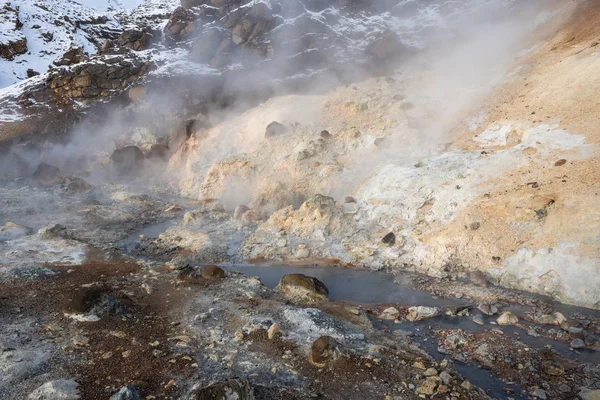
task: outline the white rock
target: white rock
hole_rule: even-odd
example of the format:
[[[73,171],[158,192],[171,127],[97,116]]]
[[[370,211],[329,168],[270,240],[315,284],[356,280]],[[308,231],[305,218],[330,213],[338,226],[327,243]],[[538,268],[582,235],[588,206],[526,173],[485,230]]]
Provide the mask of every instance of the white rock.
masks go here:
[[[386,309],[381,313],[381,318],[387,320],[394,320],[398,318],[400,314],[398,309],[394,307],[390,307]]]
[[[33,400],[75,400],[80,399],[80,394],[78,388],[79,384],[73,380],[59,379],[61,380],[50,381],[45,383],[34,391],[28,396],[28,399]]]
[[[407,310],[409,311],[406,317],[407,321],[419,321],[435,317],[441,314],[441,311],[436,307],[417,306],[415,307],[411,307]]]

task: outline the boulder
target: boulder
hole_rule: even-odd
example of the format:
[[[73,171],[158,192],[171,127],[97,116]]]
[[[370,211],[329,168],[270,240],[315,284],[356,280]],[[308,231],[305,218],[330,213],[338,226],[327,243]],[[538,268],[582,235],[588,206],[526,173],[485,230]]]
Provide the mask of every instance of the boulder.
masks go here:
[[[389,307],[384,310],[381,314],[381,318],[387,320],[395,320],[399,318],[400,314],[400,312],[394,307]]]
[[[143,153],[137,146],[125,146],[114,151],[111,155],[110,159],[115,170],[120,174],[129,174],[137,172],[143,167],[144,159],[145,158]]]
[[[275,289],[283,293],[285,297],[291,300],[312,302],[317,301],[327,300],[329,292],[326,286],[316,278],[307,276],[303,274],[290,274],[282,277],[279,283]]]
[[[416,306],[409,308],[406,318],[409,321],[420,321],[432,318],[440,315],[441,311],[436,307]]]
[[[208,266],[203,268],[201,273],[203,278],[209,280],[213,280],[220,279],[225,277],[225,273],[224,270],[218,267],[213,265],[214,266]]]
[[[555,325],[559,326],[567,322],[567,318],[561,313],[560,312],[556,312],[552,314],[544,314],[537,316],[534,317],[535,322],[539,324],[546,325]]]
[[[50,381],[45,383],[32,392],[28,397],[29,400],[76,400],[81,398],[78,388],[79,384],[73,380],[60,379],[58,380]]]
[[[309,359],[310,363],[320,368],[324,367],[327,363],[336,359],[342,354],[341,346],[335,339],[330,336],[321,336],[313,342],[311,349],[310,355]]]
[[[167,37],[175,41],[180,41],[189,37],[194,28],[193,26],[193,22],[195,18],[193,14],[182,7],[177,7],[170,16],[168,21],[164,29],[164,31]]]
[[[194,390],[188,398],[195,400],[228,400],[232,399],[241,400],[254,400],[255,398],[253,389],[247,380],[239,378],[240,379],[231,379],[222,382],[218,382],[202,388]]]
[[[45,163],[41,163],[33,174],[33,179],[35,183],[44,186],[52,186],[57,185],[63,183],[64,179],[59,168],[53,166]]]
[[[395,244],[396,238],[395,234],[392,232],[391,232],[387,234],[382,238],[382,243],[385,245],[389,246],[393,246]]]
[[[513,325],[517,324],[519,320],[517,316],[510,312],[505,312],[495,321],[500,325]]]
[[[130,385],[129,385],[122,387],[119,391],[112,396],[111,395],[110,400],[139,400],[140,398],[139,394],[137,390],[134,386]]]
[[[92,185],[83,179],[79,177],[69,177],[65,179],[66,186],[65,189],[67,193],[81,193],[86,192],[92,189]]]

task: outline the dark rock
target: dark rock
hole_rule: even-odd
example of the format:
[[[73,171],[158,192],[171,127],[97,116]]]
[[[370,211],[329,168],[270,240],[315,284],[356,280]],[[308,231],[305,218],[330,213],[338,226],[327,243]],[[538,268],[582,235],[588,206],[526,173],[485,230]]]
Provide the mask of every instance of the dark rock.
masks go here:
[[[225,277],[225,274],[224,270],[217,266],[212,265],[214,266],[207,266],[203,268],[201,274],[204,279],[211,280],[221,279]]]
[[[143,152],[136,146],[125,146],[125,147],[117,149],[111,154],[111,161],[116,171],[121,174],[130,174],[140,170],[143,166],[144,158]]]
[[[63,183],[64,178],[62,177],[60,169],[51,165],[45,163],[41,163],[33,174],[33,178],[34,182],[40,185],[45,186],[52,186],[57,185]]]
[[[280,123],[275,121],[273,121],[266,127],[265,136],[267,138],[286,134],[288,131],[287,127]]]
[[[350,196],[346,196],[344,199],[344,203],[356,203],[356,202],[355,198],[354,198]]]
[[[100,317],[105,314],[114,315],[114,316],[123,315],[131,308],[132,301],[124,296],[116,296],[105,288],[97,287],[90,287],[77,290],[69,293],[63,302],[62,309],[64,313],[89,315],[92,314]]]
[[[329,131],[326,130],[322,130],[319,135],[320,137],[324,139],[328,139],[332,137],[332,136]]]
[[[392,246],[395,244],[396,237],[394,233],[392,232],[390,232],[383,237],[382,241],[385,245]]]
[[[34,69],[29,68],[26,72],[27,74],[27,78],[31,78],[35,76],[39,76],[40,74],[39,72],[32,70]]]
[[[469,227],[472,230],[478,230],[480,228],[481,224],[478,222],[474,222],[470,224]]]
[[[78,47],[74,47],[65,52],[65,53],[60,60],[54,62],[54,65],[59,66],[67,66],[80,63],[85,61],[85,56],[82,49]]]
[[[195,400],[227,400],[231,399],[244,400],[254,400],[255,398],[253,389],[246,379],[231,379],[226,381],[215,383],[199,389],[194,390],[192,394],[189,398]]]
[[[150,36],[147,32],[139,30],[131,29],[123,32],[116,40],[118,45],[137,51],[146,49],[148,45],[150,40]]]
[[[308,301],[310,302],[323,300],[327,300],[329,292],[326,286],[316,278],[307,276],[303,274],[289,274],[282,277],[276,289],[284,294],[289,299],[297,301]]]
[[[321,336],[313,342],[310,355],[309,361],[314,365],[320,368],[324,367],[329,362],[338,358],[341,353],[341,347],[339,343],[333,338],[329,336]]]
[[[20,55],[24,54],[28,51],[27,42],[27,38],[17,39],[18,40],[9,41],[6,43],[0,43],[0,57],[6,59],[10,61],[13,60],[16,55]]]
[[[66,183],[66,191],[69,193],[79,193],[86,192],[92,189],[92,185],[83,179],[79,177],[70,177],[65,179]]]
[[[474,314],[472,318],[473,322],[477,324],[478,325],[484,325],[485,323],[484,319],[482,315],[483,314],[476,313],[478,314]]]
[[[137,390],[134,386],[130,385],[129,385],[122,387],[117,393],[110,397],[110,400],[138,400],[140,399],[139,394]]]
[[[556,161],[554,165],[558,167],[558,166],[562,166],[566,164],[567,162],[567,160],[565,159],[561,159],[557,161]]]

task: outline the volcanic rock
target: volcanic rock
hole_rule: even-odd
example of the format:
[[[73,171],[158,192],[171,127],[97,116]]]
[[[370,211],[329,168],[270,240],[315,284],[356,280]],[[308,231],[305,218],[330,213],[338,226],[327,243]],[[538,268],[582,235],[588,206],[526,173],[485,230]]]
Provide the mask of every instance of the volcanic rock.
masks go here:
[[[140,399],[139,394],[137,390],[134,386],[130,385],[129,385],[122,387],[119,391],[112,396],[111,395],[110,400],[138,400]]]
[[[400,314],[400,312],[394,307],[389,307],[384,310],[381,314],[381,318],[383,319],[390,320],[394,320],[399,318]]]
[[[396,237],[394,233],[392,232],[390,232],[383,237],[382,241],[385,245],[392,246],[395,244]]]
[[[337,358],[341,355],[341,347],[339,343],[333,338],[329,336],[321,336],[313,342],[311,349],[309,360],[312,364],[320,368],[324,367],[329,362]]]
[[[326,286],[316,278],[307,276],[303,274],[289,274],[282,277],[276,289],[284,294],[285,297],[291,300],[304,302],[305,301],[312,302],[316,301],[327,300],[329,292]]]
[[[150,35],[145,31],[133,29],[130,29],[123,32],[117,39],[117,44],[119,45],[136,51],[143,50],[147,47],[150,39]]]
[[[63,57],[59,60],[53,63],[57,66],[69,66],[75,64],[81,63],[86,59],[82,49],[79,47],[73,47],[64,53]]]
[[[33,178],[34,182],[40,185],[45,186],[53,186],[62,183],[64,179],[61,174],[60,169],[51,165],[45,163],[41,163],[33,174]]]
[[[75,400],[80,399],[79,384],[72,380],[61,379],[47,382],[32,392],[28,397],[29,400],[52,400],[56,399],[65,400]]]
[[[115,150],[110,157],[115,170],[120,174],[129,174],[137,172],[143,167],[144,159],[145,158],[143,153],[137,146],[126,146]]]
[[[203,268],[201,273],[203,278],[208,280],[212,280],[224,278],[225,274],[224,270],[218,267],[213,265],[214,266],[208,266]]]
[[[407,320],[412,322],[416,321],[420,321],[432,318],[440,315],[441,311],[436,307],[416,306],[408,308],[408,313],[406,317]]]
[[[517,316],[510,312],[505,312],[495,321],[500,325],[513,325],[517,324],[519,320]]]

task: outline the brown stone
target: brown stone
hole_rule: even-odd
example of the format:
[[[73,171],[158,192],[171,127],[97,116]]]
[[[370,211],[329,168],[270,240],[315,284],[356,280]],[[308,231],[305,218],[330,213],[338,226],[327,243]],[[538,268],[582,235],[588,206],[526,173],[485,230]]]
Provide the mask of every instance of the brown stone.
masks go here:
[[[213,280],[220,279],[225,277],[225,273],[224,270],[219,267],[212,265],[214,266],[208,266],[203,268],[201,273],[203,278],[209,280]]]
[[[304,301],[312,302],[317,301],[327,300],[329,292],[324,283],[313,277],[310,277],[303,274],[290,274],[282,277],[276,289],[284,294],[284,296],[291,300]]]
[[[247,380],[243,379],[232,379],[222,382],[218,382],[202,388],[194,390],[190,398],[193,400],[223,400],[227,399],[250,400],[254,400],[255,398],[253,389]]]
[[[67,182],[66,191],[69,193],[79,193],[86,192],[92,189],[92,185],[83,179],[79,177],[73,177],[67,178]]]
[[[40,185],[45,186],[52,186],[63,183],[64,178],[62,177],[60,169],[51,165],[45,163],[41,163],[33,174],[33,178],[34,182]]]
[[[312,364],[320,368],[324,367],[329,362],[333,360],[339,356],[341,352],[341,347],[337,341],[330,336],[321,336],[313,342],[311,349],[309,360]]]

